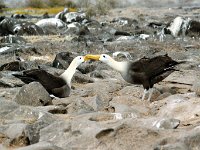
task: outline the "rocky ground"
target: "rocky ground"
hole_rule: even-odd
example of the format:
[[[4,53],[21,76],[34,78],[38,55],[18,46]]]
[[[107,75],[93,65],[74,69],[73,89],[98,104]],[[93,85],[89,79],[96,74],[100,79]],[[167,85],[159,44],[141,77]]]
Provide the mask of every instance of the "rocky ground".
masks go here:
[[[17,42],[13,42],[15,36],[6,38],[1,36],[0,53],[0,66],[0,149],[35,150],[41,149],[56,150],[92,149],[104,150],[109,149],[122,150],[147,150],[151,149],[158,150],[183,150],[200,149],[200,96],[199,69],[200,47],[198,34],[194,36],[180,36],[175,38],[171,35],[167,35],[162,42],[158,34],[165,25],[176,17],[179,16],[189,17],[194,20],[199,21],[199,17],[200,9],[195,7],[171,8],[139,8],[131,7],[127,8],[110,10],[109,15],[96,17],[91,23],[87,25],[88,30],[70,31],[53,35],[23,35],[21,40],[17,38]],[[11,75],[13,72],[38,67],[38,65],[52,73],[62,73],[64,68],[60,69],[52,67],[53,60],[58,52],[71,52],[71,56],[84,55],[89,53],[96,54],[107,53],[111,55],[117,51],[129,52],[134,61],[144,56],[151,57],[166,53],[174,59],[178,61],[183,60],[187,62],[179,66],[179,71],[174,72],[164,80],[154,86],[155,90],[151,102],[141,100],[144,88],[140,85],[132,85],[124,81],[120,74],[100,62],[86,62],[79,67],[72,82],[73,87],[70,97],[64,98],[50,97],[44,88],[38,83],[33,83],[26,85],[18,79]],[[23,68],[9,69],[3,65],[10,62],[16,61],[17,58],[24,59],[23,65],[17,64]],[[162,25],[153,28],[147,25],[157,22]],[[150,35],[145,40],[139,35]],[[127,58],[121,57],[116,59],[123,60],[127,60]],[[6,46],[8,51],[4,51]],[[126,17],[124,20],[120,17]],[[120,31],[117,35],[116,31]],[[128,41],[127,37],[131,37]]]

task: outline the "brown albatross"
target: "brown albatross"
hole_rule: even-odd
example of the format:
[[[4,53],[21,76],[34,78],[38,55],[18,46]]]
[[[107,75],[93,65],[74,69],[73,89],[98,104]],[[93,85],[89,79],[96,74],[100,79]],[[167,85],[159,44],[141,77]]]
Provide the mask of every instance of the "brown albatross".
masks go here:
[[[12,74],[16,77],[20,79],[25,83],[28,84],[28,83],[36,81],[36,82],[40,82],[43,86],[48,92],[48,93],[60,98],[68,97],[70,95],[71,87],[71,80],[78,66],[85,61],[89,60],[87,57],[83,56],[76,56],[70,64],[68,68],[59,76],[55,76],[49,73],[44,70],[40,69],[35,69],[23,71],[23,73],[22,75],[16,74]]]
[[[153,91],[153,85],[161,81],[171,74],[175,69],[174,67],[183,62],[178,62],[174,60],[166,54],[166,55],[157,56],[153,58],[148,58],[144,57],[139,60],[134,62],[130,61],[122,61],[124,62],[115,61],[113,58],[106,54],[103,54],[99,55],[90,55],[89,57],[92,59],[99,60],[105,63],[111,67],[112,68],[118,71],[122,76],[124,80],[130,83],[135,84],[142,84],[144,88],[144,92],[142,98],[143,101],[148,91],[149,93],[148,101],[150,101]]]

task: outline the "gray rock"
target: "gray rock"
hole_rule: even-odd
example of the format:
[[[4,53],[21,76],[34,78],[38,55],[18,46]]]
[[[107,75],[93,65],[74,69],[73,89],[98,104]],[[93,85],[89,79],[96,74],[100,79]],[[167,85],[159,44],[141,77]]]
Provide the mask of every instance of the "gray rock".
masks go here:
[[[24,133],[25,137],[27,137],[31,145],[32,144],[37,143],[39,140],[39,130],[47,126],[55,121],[57,121],[57,117],[52,114],[39,109],[40,108],[36,108],[28,106],[22,106],[9,113],[4,116],[4,119],[10,120],[14,120],[10,123],[16,124],[14,123],[17,122],[21,121],[21,123],[26,123],[26,126],[23,133]],[[16,131],[17,133],[17,130]]]
[[[166,92],[162,94],[156,98],[156,101],[161,100],[168,97],[169,96],[171,96],[171,93]]]
[[[194,93],[187,93],[185,94],[180,94],[172,95],[166,98],[161,101],[159,101],[163,103],[158,103],[163,107],[160,107],[158,112],[157,115],[158,116],[161,118],[175,118],[180,120],[183,121],[183,122],[188,120],[188,118],[192,118],[195,117],[195,114],[199,114],[200,105],[199,104],[199,99],[197,98],[196,97]]]
[[[42,28],[54,27],[55,28],[63,28],[67,25],[61,20],[56,18],[46,18],[48,19],[43,19],[38,21],[36,24],[38,26]]]
[[[101,33],[99,36],[98,34],[98,39],[103,42],[106,43],[104,42],[109,42],[113,41],[114,37],[111,33],[105,32]]]
[[[25,15],[21,14],[13,14],[12,13],[11,18],[19,19],[23,19],[27,18]]]
[[[42,117],[37,120],[37,121],[33,123],[28,125],[25,131],[25,133],[29,139],[31,145],[32,144],[37,143],[39,141],[40,137],[39,133],[41,129],[46,127],[56,121],[55,117],[53,117],[49,115],[43,115]]]
[[[74,34],[70,34],[65,36],[65,41],[71,42],[76,41],[78,41],[79,36]]]
[[[54,60],[52,66],[53,64],[53,67],[61,69],[67,69],[69,65],[75,57],[75,55],[70,52],[61,52],[57,54],[56,55],[56,56]]]
[[[67,109],[68,114],[82,114],[92,112],[94,111],[94,109],[83,101],[78,98],[75,98],[77,99],[73,99],[75,100],[66,107]]]
[[[72,34],[79,35],[88,35],[90,32],[88,28],[86,27],[88,26],[81,25],[81,24],[77,22],[74,22],[72,23],[67,26],[68,28],[65,32],[65,34],[67,34],[74,35]]]
[[[23,105],[38,106],[43,106],[51,103],[51,96],[50,98],[49,94],[43,86],[38,82],[33,82],[29,84],[23,86],[20,90],[15,96],[13,99],[13,100],[19,104]]]
[[[84,20],[85,18],[86,20],[86,14],[84,13],[72,12],[68,12],[70,13],[67,13],[64,15],[66,19],[65,19],[67,23],[78,22],[80,22]]]
[[[48,141],[59,147],[62,147],[64,149],[69,149],[69,143],[73,138],[74,136],[72,135],[73,133],[71,125],[68,121],[58,121],[60,122],[56,122],[48,126],[40,131],[40,142],[44,141]],[[76,136],[79,137],[79,135]]]
[[[19,87],[24,85],[24,83],[18,79],[12,76],[6,76],[8,77],[4,77],[0,78],[0,86],[5,87]]]
[[[4,88],[0,89],[0,99],[3,100],[8,100],[12,101],[13,97],[13,95],[17,95],[15,94],[19,92],[17,91],[19,91],[21,87],[17,87],[15,88]]]
[[[123,58],[123,57],[129,60],[133,60],[133,58],[129,52],[128,52],[119,51],[115,52],[112,54],[113,58]]]
[[[48,112],[54,114],[66,114],[67,113],[67,109],[62,105],[57,106],[53,105],[49,105],[51,106],[38,106],[37,108],[43,111]]]
[[[81,73],[85,74],[89,73],[93,71],[97,68],[98,64],[95,62],[87,62],[82,64],[77,68]]]
[[[59,19],[55,18],[47,18],[45,19],[40,20],[35,24],[38,26],[43,29],[43,30],[46,35],[51,34],[60,34],[64,32],[67,28],[67,27],[66,23]]]
[[[192,91],[194,91],[197,96],[200,96],[200,84],[199,80],[197,80],[193,83],[192,87]]]
[[[8,148],[7,148],[2,144],[0,144],[0,149],[3,150],[8,150]]]
[[[188,150],[188,148],[185,144],[180,142],[180,143],[169,144],[163,145],[155,146],[154,150]]]
[[[172,118],[168,119],[169,118],[165,119],[162,119],[158,121],[155,122],[154,125],[156,128],[167,129],[175,129],[179,126],[180,122],[180,120]]]
[[[27,125],[23,123],[12,123],[14,124],[2,125],[0,127],[0,133],[3,134],[5,134],[3,135],[7,137],[6,138],[8,139],[4,140],[4,144],[8,146],[24,146],[29,144],[29,140],[27,136],[25,134],[25,129]]]
[[[52,104],[58,106],[62,106],[66,107],[67,106],[71,103],[72,103],[74,99],[74,97],[72,96],[68,97],[68,98],[60,98],[62,99],[58,98],[54,98],[52,101]],[[71,97],[73,97],[73,98],[69,98]]]
[[[138,85],[133,85],[131,86],[127,86],[123,88],[123,89],[118,92],[119,94],[119,95],[123,96],[126,95],[133,96],[138,98],[142,97],[143,92],[143,88],[141,87],[136,86]]]
[[[20,140],[24,147],[24,145],[33,144],[38,142],[39,140],[39,130],[47,126],[55,121],[57,121],[57,118],[51,114],[42,110],[41,110],[38,108],[31,107],[26,106],[22,106],[17,108],[11,112],[9,112],[2,117],[5,121],[4,120],[4,124],[7,123],[7,125],[0,126],[0,130],[2,134],[3,132],[8,138],[7,142],[8,144],[17,146],[20,142]]]
[[[162,150],[160,149],[169,150],[179,150],[180,148],[180,150],[184,149],[182,150],[195,149],[199,149],[200,147],[199,143],[200,139],[200,136],[199,127],[195,127],[197,128],[193,128],[193,129],[188,131],[184,131],[184,135],[182,132],[177,138],[177,136],[169,137],[165,138],[160,141],[158,145],[156,145],[154,149],[157,150]]]
[[[90,77],[95,78],[105,79],[109,77],[109,74],[106,73],[100,70],[96,70],[90,73]]]
[[[110,136],[110,134],[112,134],[113,134],[115,130],[112,128],[106,128],[108,129],[101,130],[101,131],[97,133],[95,137],[98,139],[102,139],[101,138],[106,136]],[[111,135],[112,137],[113,135]]]
[[[137,37],[135,36],[121,36],[117,38],[116,41],[128,41],[137,40]]]
[[[117,122],[109,124],[105,124],[104,120],[101,121],[103,122],[97,122],[93,120],[92,120],[88,118],[92,118],[92,116],[96,116],[97,113],[88,113],[90,114],[85,114],[77,116],[72,119],[69,120],[56,122],[52,124],[41,130],[40,135],[40,141],[47,141],[47,140],[51,142],[57,146],[64,148],[62,149],[76,148],[78,149],[83,148],[90,149],[88,148],[97,149],[100,140],[107,137],[113,138],[117,129],[121,129],[123,125],[122,124],[122,123]]]
[[[73,77],[72,80],[72,82],[83,83],[93,83],[94,82],[93,78],[90,77],[84,74],[82,74],[78,72],[76,72]]]
[[[44,31],[39,27],[33,23],[19,20],[8,18],[7,18],[2,21],[1,20],[0,27],[2,31],[0,31],[0,35],[7,35],[11,34],[24,35],[43,35],[44,33]]]
[[[64,150],[62,148],[58,147],[51,143],[46,141],[42,141],[44,142],[38,142],[40,143],[33,144],[29,146],[18,148],[15,150]]]
[[[130,36],[131,34],[127,32],[123,31],[119,31],[113,28],[107,27],[104,29],[109,33],[116,36],[121,36],[119,35],[124,36]]]
[[[25,44],[21,45],[17,44],[13,43],[15,44],[11,44],[1,47],[0,50],[0,54],[13,54],[13,53],[17,54],[19,52],[28,52],[26,51],[32,52],[30,51],[36,52],[36,50],[34,46],[30,44],[27,44],[23,45]]]
[[[69,11],[68,8],[65,8],[64,10],[55,15],[55,18],[59,19],[65,22],[66,22],[65,13],[66,15]]]
[[[133,22],[135,24],[137,24],[139,23],[135,20],[130,19],[132,18],[120,17],[118,18],[114,18],[112,21],[112,23],[114,23],[121,26],[132,26]]]
[[[13,124],[0,126],[1,133],[3,133],[9,137],[11,139],[18,138],[20,135],[21,137],[23,133],[25,128],[26,128],[27,125],[23,123],[17,123],[15,124],[15,123]],[[3,129],[5,130],[2,130]]]
[[[2,119],[8,114],[11,112],[12,112],[18,108],[19,108],[19,105],[15,102],[7,100],[2,100],[4,99],[0,98],[0,116]]]
[[[9,62],[4,64],[0,66],[0,71],[10,70],[11,71],[20,71],[25,70],[25,63],[20,61],[11,61],[13,62]]]
[[[3,37],[0,41],[3,43],[11,43],[24,44],[28,42],[23,38],[24,37],[14,35],[10,35]]]
[[[184,143],[188,148],[189,149],[200,149],[200,143],[199,145],[200,141],[200,132],[199,127],[194,128],[190,133],[189,133],[185,135],[182,139],[182,140]]]
[[[102,101],[102,97],[101,96],[97,94],[97,95],[93,97],[90,101],[89,105],[92,106],[95,111],[100,111],[105,109],[104,102]]]

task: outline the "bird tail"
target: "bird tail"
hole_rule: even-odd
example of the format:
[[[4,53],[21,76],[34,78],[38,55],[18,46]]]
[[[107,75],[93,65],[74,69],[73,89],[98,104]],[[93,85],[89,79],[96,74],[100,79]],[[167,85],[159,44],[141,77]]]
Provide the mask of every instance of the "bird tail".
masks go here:
[[[183,60],[181,61],[177,61],[178,65],[179,64],[187,63],[189,61]]]
[[[28,84],[35,81],[35,79],[29,77],[24,74],[19,74],[16,73],[12,74],[12,75],[18,78],[23,82],[26,84]]]

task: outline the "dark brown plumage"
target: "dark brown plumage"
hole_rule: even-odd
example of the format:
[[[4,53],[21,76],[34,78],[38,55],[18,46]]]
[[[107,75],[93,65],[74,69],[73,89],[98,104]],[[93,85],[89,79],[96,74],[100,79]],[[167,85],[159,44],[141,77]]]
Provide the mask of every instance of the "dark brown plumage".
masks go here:
[[[108,55],[104,54],[99,55],[99,60],[107,64],[114,69],[120,72],[125,81],[126,81],[133,84],[139,84],[143,85],[144,89],[144,93],[142,99],[144,99],[146,94],[148,90],[152,88],[154,84],[159,82],[166,78],[168,76],[174,71],[175,71],[174,67],[180,63],[174,60],[172,60],[172,58],[167,55],[155,56],[157,57],[152,58],[148,58],[144,57],[137,61],[133,62],[132,61],[120,62],[116,61]],[[151,91],[149,95],[148,101],[150,99],[153,91]]]
[[[23,75],[17,74],[12,74],[16,77],[21,79],[24,83],[29,84],[31,82],[40,82],[47,91],[49,94],[53,94],[54,96],[62,98],[65,97],[69,96],[71,88],[70,87],[65,81],[65,80],[59,77],[60,76],[55,76],[49,73],[44,70],[38,69],[34,69],[32,70],[28,70],[23,72]]]
[[[142,84],[144,88],[144,89],[148,90],[148,89],[153,87],[154,84],[160,82],[174,71],[175,71],[174,67],[179,63],[173,60],[167,55],[161,55],[163,56],[159,56],[149,59],[151,58],[143,58],[135,62],[128,62],[128,68],[126,73],[122,75],[125,80],[130,83],[135,84]]]
[[[54,96],[62,98],[65,97],[69,96],[71,89],[71,80],[75,72],[77,67],[83,62],[89,59],[83,56],[78,56],[76,57],[75,57],[65,72],[63,73],[59,76],[55,76],[49,73],[44,70],[40,69],[35,69],[23,71],[23,74],[12,74],[16,77],[21,79],[24,83],[28,84],[28,83],[36,81],[36,82],[40,82],[43,86],[49,93],[49,94],[53,94]]]

